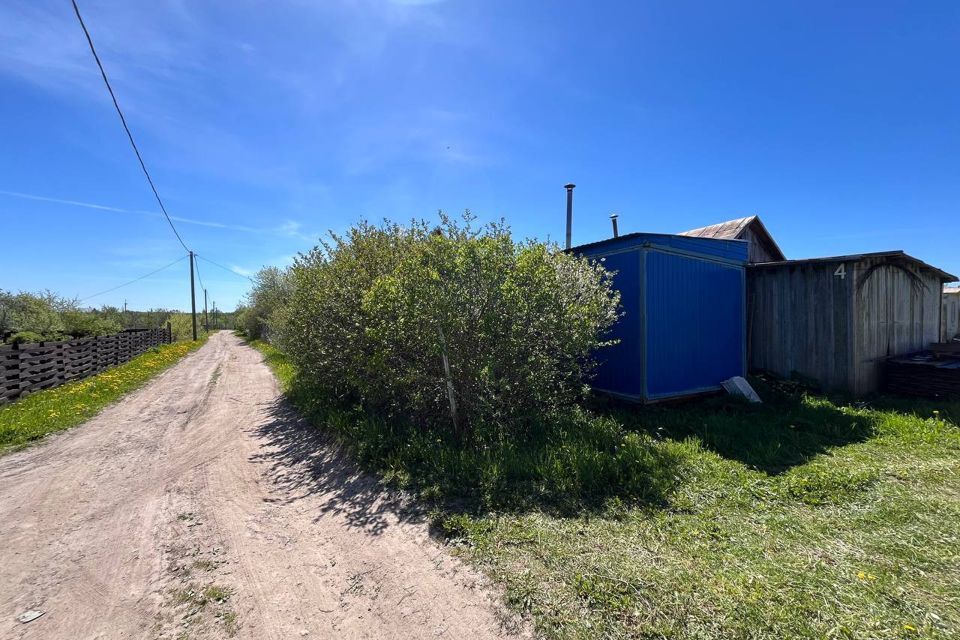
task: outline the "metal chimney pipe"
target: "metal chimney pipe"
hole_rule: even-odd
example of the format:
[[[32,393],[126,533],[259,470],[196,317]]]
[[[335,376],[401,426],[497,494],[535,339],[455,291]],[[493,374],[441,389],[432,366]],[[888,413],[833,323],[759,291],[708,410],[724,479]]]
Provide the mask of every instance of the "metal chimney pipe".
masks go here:
[[[610,215],[610,217],[612,223],[613,233],[613,237],[616,238],[619,236],[618,229],[618,213],[614,213]]]
[[[571,183],[564,186],[567,193],[566,224],[566,238],[565,249],[571,249],[572,233],[573,200],[573,190],[576,185]]]

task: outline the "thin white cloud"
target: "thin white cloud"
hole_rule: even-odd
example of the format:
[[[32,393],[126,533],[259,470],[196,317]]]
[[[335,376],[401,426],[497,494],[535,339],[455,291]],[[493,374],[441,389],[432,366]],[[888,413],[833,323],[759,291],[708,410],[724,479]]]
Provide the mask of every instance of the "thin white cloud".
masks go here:
[[[252,277],[256,272],[252,270],[236,265],[229,265],[230,269],[235,273],[242,276],[247,277]]]
[[[0,190],[0,194],[23,199],[69,205],[99,210],[123,213],[128,213],[140,215],[156,215],[152,212],[138,210],[134,210],[72,200],[37,195],[5,190]]]
[[[193,44],[198,41],[182,37],[197,28],[190,14],[171,5],[163,9],[155,8],[145,17],[143,7],[113,3],[108,7],[88,2],[81,9],[111,79],[118,86],[126,108],[131,111],[156,99],[156,85],[175,81],[177,76],[201,69],[206,58]],[[18,26],[6,30],[4,43],[0,50],[0,71],[57,92],[73,95],[80,91],[98,100],[108,101],[98,72],[72,10],[60,3],[0,3],[0,23]]]
[[[261,267],[256,268],[252,267],[247,267],[235,264],[229,264],[229,269],[239,275],[246,277],[252,277],[263,268],[270,267],[275,267],[283,269],[292,266],[298,254],[285,254],[276,256],[263,262]]]
[[[257,234],[268,234],[310,241],[314,240],[313,236],[302,231],[302,225],[296,221],[286,220],[280,225],[274,228],[260,228],[221,222],[190,218],[173,215],[170,219],[186,224]],[[87,208],[96,210],[160,218],[161,214],[153,211],[125,208],[60,198],[51,197],[6,190],[0,190],[0,195],[4,195],[17,198]]]

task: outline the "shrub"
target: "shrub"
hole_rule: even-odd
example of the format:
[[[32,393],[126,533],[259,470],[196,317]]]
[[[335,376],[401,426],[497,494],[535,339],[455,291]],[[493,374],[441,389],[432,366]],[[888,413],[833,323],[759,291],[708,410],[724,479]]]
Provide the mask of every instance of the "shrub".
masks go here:
[[[426,224],[361,224],[297,260],[291,271],[292,295],[277,328],[281,345],[303,375],[334,397],[357,400],[383,413],[486,442],[523,434],[578,398],[593,368],[592,354],[604,344],[603,337],[616,318],[619,299],[602,267],[539,242],[515,243],[505,225],[490,225],[474,230],[468,216],[462,224],[443,216],[441,227],[431,232]]]
[[[154,328],[163,326],[171,316],[183,315],[179,312],[160,309],[153,309],[146,311],[125,311],[115,307],[105,305],[100,308],[81,308],[78,301],[60,297],[52,292],[34,293],[22,292],[15,294],[0,290],[0,341],[12,341],[17,334],[28,334],[29,339],[18,337],[19,342],[57,341],[83,337],[115,334],[125,328]],[[186,325],[181,319],[179,327],[182,339],[189,339],[189,315]],[[183,331],[185,325],[188,331]]]
[[[252,339],[263,339],[270,340],[272,327],[280,323],[284,306],[291,293],[291,285],[289,273],[276,267],[266,267],[258,272],[254,277],[253,288],[247,296],[247,304],[243,306],[239,319],[238,328]]]
[[[189,341],[193,339],[192,326],[192,317],[190,313],[182,312],[174,312],[169,316],[168,321],[170,323],[172,338],[173,342],[184,341]],[[198,314],[197,319],[197,330],[199,338],[203,332],[202,318],[202,314]]]
[[[23,292],[15,294],[0,290],[0,334],[23,332],[30,332],[40,335],[45,339],[52,340],[62,335],[64,328],[60,312],[71,303],[50,292],[35,294]]]
[[[415,243],[428,235],[426,226],[417,222],[407,228],[388,224],[378,227],[363,222],[349,230],[345,237],[333,235],[330,243],[322,241],[320,246],[297,258],[290,272],[292,290],[284,322],[277,327],[276,341],[291,358],[302,376],[315,387],[322,389],[334,399],[342,400],[354,395],[361,396],[366,387],[364,371],[370,368],[367,359],[374,345],[365,330],[367,323],[362,308],[363,297],[378,277],[391,273],[400,262],[404,253],[410,251]]]
[[[238,304],[234,312],[235,324],[235,330],[243,335],[249,336],[247,329],[246,331],[247,315],[249,312],[249,307],[241,303],[242,304]]]
[[[21,331],[11,335],[6,342],[9,344],[25,344],[38,343],[47,340],[44,336],[30,331]]]
[[[123,329],[122,324],[113,318],[93,312],[85,312],[77,310],[70,310],[61,314],[65,334],[74,337],[101,336],[117,333]]]

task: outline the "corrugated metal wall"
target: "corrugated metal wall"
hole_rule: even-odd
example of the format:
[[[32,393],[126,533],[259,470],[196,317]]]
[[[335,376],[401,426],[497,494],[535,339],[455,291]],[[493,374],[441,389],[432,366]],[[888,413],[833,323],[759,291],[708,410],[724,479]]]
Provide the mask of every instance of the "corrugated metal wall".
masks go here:
[[[621,310],[624,316],[613,329],[611,337],[620,341],[618,345],[602,349],[597,355],[599,363],[596,377],[593,383],[595,388],[639,399],[642,392],[642,363],[640,285],[640,260],[638,251],[630,250],[602,257],[600,261],[607,270],[614,272],[613,285],[621,293]]]
[[[650,249],[646,251],[646,334],[646,397],[651,400],[716,389],[722,381],[745,373],[745,299],[743,266],[729,264]]]
[[[621,342],[598,353],[600,365],[594,384],[595,388],[637,400],[652,401],[719,389],[721,381],[746,372],[745,328],[745,265],[748,249],[747,242],[651,234],[632,234],[619,239],[573,249],[598,261],[615,273],[614,285],[620,292],[624,316],[613,330],[613,336]]]

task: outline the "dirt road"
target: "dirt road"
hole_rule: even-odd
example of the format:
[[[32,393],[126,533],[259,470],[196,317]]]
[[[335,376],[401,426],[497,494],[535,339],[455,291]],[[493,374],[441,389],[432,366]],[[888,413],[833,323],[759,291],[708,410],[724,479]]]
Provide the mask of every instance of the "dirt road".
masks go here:
[[[353,468],[350,462],[294,416],[281,399],[274,379],[258,353],[227,332],[219,332],[199,351],[89,422],[36,447],[0,459],[0,638],[125,638],[494,638],[516,634],[515,622],[499,610],[480,576],[455,561],[430,539],[423,520]],[[43,611],[45,615],[27,624],[16,621],[27,610]]]

